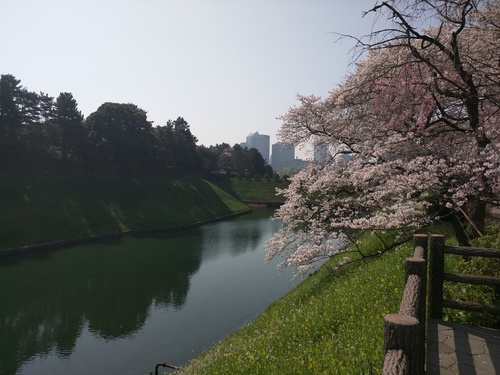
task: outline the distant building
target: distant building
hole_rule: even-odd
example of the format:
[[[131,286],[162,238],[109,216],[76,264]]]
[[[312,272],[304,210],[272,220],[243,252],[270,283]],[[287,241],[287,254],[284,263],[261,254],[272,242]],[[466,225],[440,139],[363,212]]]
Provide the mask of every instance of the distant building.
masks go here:
[[[306,167],[309,163],[307,160],[305,160],[298,158],[296,158],[292,161],[291,166],[292,168],[296,170],[300,170]]]
[[[295,157],[295,149],[291,144],[280,142],[278,142],[272,145],[271,166],[275,172],[279,172],[285,169],[289,169],[298,170],[305,168],[308,162],[302,159]]]
[[[295,156],[295,149],[291,144],[280,142],[278,142],[272,145],[271,164],[273,170],[277,172],[285,168],[289,167],[293,167]]]
[[[319,143],[314,146],[314,162],[319,164],[323,164],[327,162],[328,158],[330,157],[329,148],[327,144],[323,143]]]
[[[342,161],[347,161],[352,158],[352,156],[344,145],[339,145],[335,148],[330,149],[328,145],[324,143],[319,143],[314,146],[314,162],[320,164],[332,163]]]
[[[262,135],[257,132],[254,133],[252,133],[246,137],[246,146],[249,149],[254,148],[258,150],[261,154],[265,161],[269,164],[270,160],[270,135]]]

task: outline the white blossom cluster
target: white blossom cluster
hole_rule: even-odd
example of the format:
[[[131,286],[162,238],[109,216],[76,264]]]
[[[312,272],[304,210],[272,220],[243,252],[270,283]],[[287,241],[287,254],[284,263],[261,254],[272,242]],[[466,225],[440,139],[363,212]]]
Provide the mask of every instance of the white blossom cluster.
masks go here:
[[[282,118],[283,124],[278,134],[282,140],[298,146],[307,143],[328,145],[330,150],[350,154],[349,160],[339,160],[335,155],[321,163],[313,163],[293,177],[288,188],[280,192],[286,197],[286,202],[274,216],[283,222],[282,229],[268,241],[267,261],[282,255],[281,267],[295,267],[298,274],[308,272],[317,261],[345,251],[342,245],[353,238],[351,233],[361,230],[391,230],[412,231],[469,202],[498,202],[500,190],[500,31],[498,24],[500,1],[491,1],[481,7],[481,2],[468,0],[423,2],[415,0],[411,4],[419,7],[426,16],[433,14],[438,25],[422,31],[408,27],[382,43],[371,45],[366,59],[358,64],[356,71],[324,99],[314,96],[298,96],[299,105],[290,109]],[[398,1],[386,3],[389,12],[396,12]],[[404,19],[401,13],[393,14],[394,18]]]

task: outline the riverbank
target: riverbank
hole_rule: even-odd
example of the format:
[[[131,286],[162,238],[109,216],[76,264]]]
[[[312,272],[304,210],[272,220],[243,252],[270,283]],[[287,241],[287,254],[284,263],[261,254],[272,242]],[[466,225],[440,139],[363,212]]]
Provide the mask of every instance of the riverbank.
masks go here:
[[[183,367],[179,374],[311,374],[347,375],[356,374],[381,374],[383,354],[384,316],[399,309],[404,283],[404,260],[412,254],[412,243],[406,243],[383,255],[360,262],[356,262],[335,270],[342,255],[328,261],[291,291],[268,307],[257,319],[212,347]],[[454,239],[451,226],[442,223],[429,229],[426,233],[444,233],[452,246]],[[362,247],[365,254],[376,252],[380,245],[374,237],[363,240]]]
[[[119,231],[105,234],[85,236],[81,238],[70,239],[25,246],[0,249],[0,256],[4,255],[15,254],[32,251],[52,249],[54,248],[68,246],[120,237],[131,235],[149,234],[163,232],[171,232],[188,229],[207,224],[230,219],[252,212],[251,207],[249,209],[223,216],[187,224],[170,226],[132,230]]]
[[[383,327],[383,316],[398,309],[403,287],[404,259],[412,252],[408,244],[378,258],[350,265],[336,272],[331,271],[338,261],[333,260],[325,264],[315,273],[304,280],[290,292],[267,308],[258,318],[211,348],[184,366],[180,374],[340,374],[380,374],[382,369]]]
[[[160,177],[124,178],[112,178],[92,176],[0,175],[0,250],[9,251],[25,251],[34,247],[44,248],[150,231],[179,229],[226,218],[249,211],[249,207],[210,182],[199,179],[172,179]]]

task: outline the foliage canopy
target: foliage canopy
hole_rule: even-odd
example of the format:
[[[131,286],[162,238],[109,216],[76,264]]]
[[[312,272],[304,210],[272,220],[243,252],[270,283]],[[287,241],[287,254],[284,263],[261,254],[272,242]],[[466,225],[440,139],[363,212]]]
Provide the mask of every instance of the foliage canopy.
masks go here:
[[[156,175],[174,177],[210,177],[212,172],[224,168],[242,176],[255,177],[272,176],[273,171],[256,149],[241,148],[238,144],[232,147],[226,144],[207,147],[197,145],[198,140],[191,132],[188,122],[182,117],[167,121],[165,125],[153,127],[152,122],[148,120],[146,111],[131,103],[104,103],[85,119],[79,110],[77,102],[71,93],[63,92],[55,99],[47,94],[28,91],[17,78],[10,74],[1,74],[0,79],[0,147],[2,151],[0,158],[0,172],[70,174],[91,174],[117,176],[135,176]]]
[[[313,164],[293,177],[290,186],[282,192],[287,200],[275,216],[283,222],[282,230],[269,241],[267,259],[283,256],[282,267],[294,266],[300,274],[308,271],[316,261],[339,253],[345,241],[357,242],[355,234],[363,230],[398,230],[397,242],[411,238],[412,232],[436,219],[454,212],[463,212],[467,204],[497,203],[500,190],[500,54],[499,1],[463,0],[397,0],[383,2],[367,11],[385,15],[391,25],[358,41],[358,45],[365,53],[365,59],[357,63],[355,71],[324,99],[314,96],[298,96],[299,104],[282,116],[283,123],[279,133],[280,139],[296,146],[307,142],[328,146],[331,155],[321,163]],[[416,26],[422,24],[431,25],[423,28]],[[347,159],[338,156],[349,154]]]

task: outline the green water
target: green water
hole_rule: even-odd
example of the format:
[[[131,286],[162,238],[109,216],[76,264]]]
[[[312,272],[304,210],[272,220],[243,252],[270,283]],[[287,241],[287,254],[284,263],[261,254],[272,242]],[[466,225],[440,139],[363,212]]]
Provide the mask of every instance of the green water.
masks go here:
[[[295,286],[298,281],[291,281],[291,274],[280,274],[273,264],[264,264],[264,244],[280,224],[269,220],[270,210],[258,210],[251,214],[231,220],[176,233],[126,237],[114,240],[62,249],[17,255],[0,258],[0,374],[144,374],[160,362],[182,365],[212,344],[258,316],[271,302]]]

